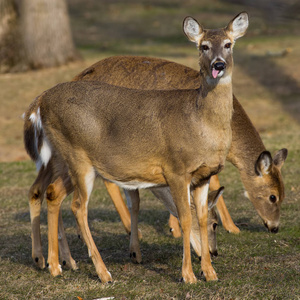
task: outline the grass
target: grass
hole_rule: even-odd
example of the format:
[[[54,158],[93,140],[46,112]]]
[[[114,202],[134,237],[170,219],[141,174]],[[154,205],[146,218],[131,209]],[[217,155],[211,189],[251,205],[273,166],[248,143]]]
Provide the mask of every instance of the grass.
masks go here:
[[[231,215],[242,231],[238,236],[227,233],[221,226],[218,231],[219,256],[214,259],[214,266],[219,276],[220,282],[206,283],[200,275],[200,265],[197,257],[193,256],[194,271],[199,280],[197,284],[189,285],[179,283],[182,258],[182,243],[180,239],[174,239],[169,233],[167,224],[168,214],[161,204],[148,191],[143,191],[140,216],[140,228],[143,234],[141,245],[144,262],[140,265],[131,264],[128,252],[129,240],[105,191],[102,181],[98,179],[89,206],[89,220],[92,233],[101,254],[114,279],[113,284],[103,285],[99,282],[93,265],[87,254],[86,246],[77,237],[74,218],[69,208],[70,198],[63,203],[63,215],[67,236],[73,256],[79,263],[80,271],[64,270],[63,276],[53,279],[46,270],[39,270],[34,267],[31,258],[30,221],[26,196],[29,184],[34,180],[35,171],[31,162],[16,162],[14,163],[0,163],[1,177],[5,179],[1,184],[0,209],[1,213],[0,230],[1,247],[0,254],[0,264],[1,268],[0,283],[1,287],[0,299],[75,299],[79,297],[86,299],[105,297],[136,299],[219,299],[296,299],[299,295],[299,208],[296,202],[291,200],[291,191],[287,196],[288,202],[282,206],[281,230],[277,235],[267,233],[250,204],[242,195],[242,188],[236,170],[230,166],[224,171],[222,182],[227,187],[225,195]],[[45,209],[42,214],[42,236],[44,253],[47,254],[47,235],[46,214]]]
[[[106,297],[123,299],[300,299],[299,283],[300,235],[299,209],[300,189],[299,185],[300,143],[300,106],[299,102],[300,54],[299,28],[288,24],[271,24],[265,21],[261,13],[253,8],[229,4],[225,1],[188,1],[184,4],[180,1],[161,0],[145,1],[87,1],[73,0],[69,4],[74,40],[86,60],[58,68],[20,74],[0,75],[0,133],[0,299],[94,299]],[[105,57],[117,54],[149,55],[167,58],[197,69],[197,54],[192,44],[188,43],[182,33],[181,22],[186,15],[192,15],[208,27],[224,26],[236,13],[250,9],[250,29],[246,37],[237,42],[235,49],[234,91],[258,130],[268,150],[272,152],[285,147],[290,151],[283,170],[287,198],[282,205],[280,232],[275,235],[268,233],[249,201],[245,199],[237,170],[228,163],[220,176],[221,184],[225,186],[224,198],[233,219],[241,229],[241,234],[237,236],[229,234],[220,226],[217,234],[219,255],[213,262],[220,281],[211,283],[203,280],[198,259],[193,255],[193,269],[199,280],[197,284],[187,285],[180,283],[182,256],[182,240],[172,238],[167,227],[168,214],[162,205],[147,191],[142,191],[141,196],[140,228],[143,234],[141,246],[144,261],[141,265],[131,264],[129,256],[129,239],[122,226],[101,180],[97,180],[89,206],[89,221],[93,236],[105,263],[115,280],[112,284],[102,285],[88,256],[86,246],[77,237],[74,218],[70,209],[70,197],[63,204],[63,218],[71,251],[80,268],[77,272],[65,270],[60,278],[52,278],[47,270],[39,270],[35,268],[31,258],[30,222],[27,193],[36,176],[35,167],[23,150],[21,115],[35,97],[58,82],[68,81],[84,68]],[[44,204],[41,221],[41,228],[44,254],[47,259],[47,212]],[[279,52],[289,47],[293,51],[286,56],[269,56],[268,52]]]

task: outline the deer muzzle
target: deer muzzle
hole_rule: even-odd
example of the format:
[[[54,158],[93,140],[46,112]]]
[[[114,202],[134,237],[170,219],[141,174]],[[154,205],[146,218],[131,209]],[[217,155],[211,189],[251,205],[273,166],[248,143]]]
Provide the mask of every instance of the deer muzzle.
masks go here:
[[[226,63],[224,61],[219,60],[215,61],[212,65],[212,74],[213,78],[221,77],[224,73],[224,71],[226,68]]]
[[[278,233],[279,229],[278,225],[270,224],[268,222],[264,222],[265,227],[267,228],[269,232],[274,233]]]

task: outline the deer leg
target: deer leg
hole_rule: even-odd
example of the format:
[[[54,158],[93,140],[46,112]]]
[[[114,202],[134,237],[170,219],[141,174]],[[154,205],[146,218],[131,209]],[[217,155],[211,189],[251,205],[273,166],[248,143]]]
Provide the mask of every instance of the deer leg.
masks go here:
[[[209,184],[208,182],[203,185],[195,189],[193,194],[194,196],[194,202],[199,223],[200,227],[201,251],[201,267],[205,277],[207,281],[218,280],[217,275],[211,264],[209,249],[208,238],[207,226],[208,206],[208,192]]]
[[[51,180],[52,176],[52,171],[49,163],[48,166],[45,168],[42,166],[35,181],[31,187],[29,191],[29,200],[30,214],[32,233],[31,232],[32,244],[32,256],[33,260],[38,267],[42,269],[45,268],[45,260],[42,253],[42,246],[40,230],[40,218],[41,208],[44,197],[45,191]]]
[[[198,219],[196,212],[194,201],[193,197],[191,197],[191,202],[190,206],[192,218],[192,225],[190,238],[191,242],[191,244],[197,256],[201,259],[201,248],[200,231]]]
[[[223,227],[228,231],[235,234],[241,233],[240,232],[239,228],[235,225],[229,213],[224,201],[223,196],[220,196],[216,206],[220,216],[222,223]],[[215,175],[211,177],[210,186],[209,184],[210,190],[217,190],[221,187],[220,186],[219,180],[217,175]]]
[[[169,222],[168,222],[170,229],[170,231],[175,238],[179,238],[181,236],[181,232],[178,220],[176,217],[171,214],[170,213]]]
[[[83,238],[88,248],[89,255],[94,263],[97,273],[103,284],[104,283],[112,281],[112,278],[104,263],[92,237],[88,224],[88,217],[87,219],[88,211],[87,209],[89,197],[92,191],[95,175],[94,169],[91,166],[85,173],[76,171],[74,174],[77,174],[77,178],[74,193],[74,195],[71,207],[74,214]],[[83,163],[80,163],[81,167],[83,167]]]
[[[71,269],[76,270],[78,269],[77,265],[75,261],[72,257],[70,251],[66,237],[64,228],[63,223],[61,211],[60,209],[59,216],[58,231],[58,235],[59,251],[60,259],[62,262],[63,266],[66,266]]]
[[[51,275],[54,276],[61,275],[62,271],[59,261],[58,254],[59,250],[58,243],[58,237],[59,217],[61,204],[63,200],[64,200],[68,193],[68,188],[65,182],[61,176],[56,179],[54,183],[50,184],[47,189],[47,198],[48,220],[48,265]]]
[[[192,221],[190,207],[189,208],[190,190],[190,182],[184,179],[180,176],[173,176],[170,178],[166,178],[170,188],[172,196],[176,205],[179,219],[182,230],[183,240],[183,254],[182,277],[184,282],[189,283],[195,283],[197,280],[193,272],[192,267],[191,260],[190,237]]]
[[[131,232],[131,222],[130,213],[124,201],[119,188],[116,184],[104,180],[105,185],[110,197],[113,202],[116,209],[125,228],[126,231],[129,235]],[[142,238],[142,234],[140,230],[139,230],[138,234],[140,239]]]
[[[131,225],[130,246],[130,254],[131,260],[135,263],[141,263],[142,259],[139,242],[138,233],[138,222],[139,206],[140,202],[139,191],[137,190],[126,190],[127,193],[130,198],[131,206],[130,210],[131,214]]]

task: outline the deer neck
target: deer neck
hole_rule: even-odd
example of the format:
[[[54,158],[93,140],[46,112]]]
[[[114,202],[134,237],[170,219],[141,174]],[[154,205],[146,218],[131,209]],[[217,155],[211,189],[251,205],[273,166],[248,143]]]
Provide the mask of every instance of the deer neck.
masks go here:
[[[241,175],[242,180],[244,184],[250,178],[256,176],[255,171],[255,164],[259,156],[262,152],[266,150],[264,145],[257,131],[251,121],[242,107],[235,97],[233,99],[233,116],[231,125],[232,129],[232,142],[227,158],[231,163],[237,167]]]
[[[198,101],[197,106],[202,109],[203,114],[202,119],[208,124],[220,125],[227,128],[230,124],[232,116],[233,109],[232,94],[232,88],[231,75],[226,76],[225,78],[215,79],[207,78],[200,72],[201,85],[199,89],[199,99],[200,97],[202,102]]]

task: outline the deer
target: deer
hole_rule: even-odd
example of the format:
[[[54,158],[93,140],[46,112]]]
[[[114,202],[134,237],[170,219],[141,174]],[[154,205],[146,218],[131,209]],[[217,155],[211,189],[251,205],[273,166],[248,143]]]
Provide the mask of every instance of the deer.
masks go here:
[[[74,188],[73,200],[71,207],[95,266],[98,275],[104,284],[112,279],[95,245],[87,223],[87,207],[96,174],[127,189],[132,196],[132,209],[138,211],[139,202],[138,189],[159,186],[169,186],[174,201],[177,209],[183,235],[183,253],[182,276],[184,282],[192,283],[197,281],[192,269],[190,247],[191,215],[190,206],[190,186],[193,186],[194,201],[200,228],[201,246],[201,268],[207,280],[217,280],[217,276],[211,264],[208,247],[207,227],[207,216],[208,208],[207,199],[209,180],[211,176],[219,173],[222,169],[231,143],[232,91],[232,49],[234,42],[245,34],[248,26],[248,14],[243,12],[230,21],[227,27],[215,30],[205,30],[195,19],[188,17],[184,20],[183,29],[188,38],[198,46],[200,57],[199,61],[202,84],[200,88],[193,90],[177,90],[165,91],[157,90],[145,91],[128,89],[97,82],[84,83],[79,81],[60,84],[43,93],[38,99],[40,104],[34,125],[38,137],[42,132],[41,155],[42,164],[46,167],[52,155],[51,148],[66,163]],[[58,216],[60,203],[53,199],[50,205],[58,209],[48,209],[48,214]],[[131,237],[138,234],[131,219]],[[47,187],[47,194],[51,194],[52,184]],[[122,148],[125,143],[126,149]]]

